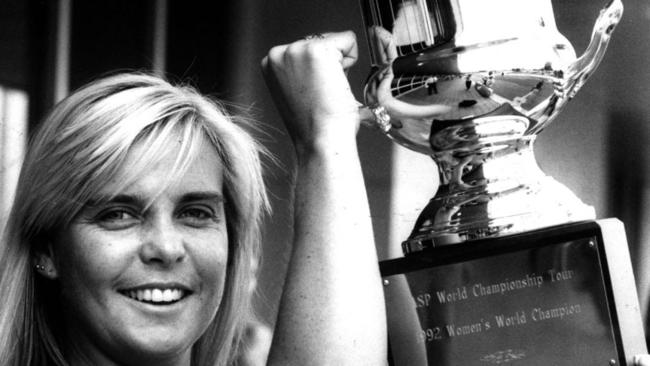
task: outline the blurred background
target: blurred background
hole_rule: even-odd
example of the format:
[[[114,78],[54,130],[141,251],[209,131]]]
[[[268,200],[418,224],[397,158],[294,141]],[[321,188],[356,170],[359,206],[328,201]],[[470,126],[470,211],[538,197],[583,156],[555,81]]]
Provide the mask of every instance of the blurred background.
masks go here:
[[[27,137],[47,110],[72,90],[91,80],[116,70],[152,70],[176,81],[190,82],[203,92],[231,103],[233,112],[247,114],[265,126],[259,136],[282,164],[267,163],[267,179],[274,207],[273,215],[267,219],[264,234],[264,256],[261,264],[257,310],[262,320],[273,326],[290,247],[292,226],[290,196],[294,158],[290,141],[262,80],[259,62],[272,46],[291,42],[312,33],[352,29],[358,34],[361,58],[348,76],[355,94],[361,100],[362,85],[369,71],[369,59],[358,0],[222,0],[218,1],[140,0],[81,1],[77,0],[0,0],[0,215],[7,214]],[[625,222],[642,307],[646,310],[650,280],[650,146],[650,3],[646,0],[624,0],[625,13],[600,67],[577,96],[539,138],[535,148],[538,161],[544,171],[566,185],[587,203],[595,207],[599,218],[616,217]],[[376,130],[363,127],[358,136],[380,259],[399,257],[398,245],[408,234],[419,211],[434,193],[435,167],[429,159],[393,144]],[[581,54],[589,42],[592,26],[605,0],[554,0],[553,4],[559,29]]]

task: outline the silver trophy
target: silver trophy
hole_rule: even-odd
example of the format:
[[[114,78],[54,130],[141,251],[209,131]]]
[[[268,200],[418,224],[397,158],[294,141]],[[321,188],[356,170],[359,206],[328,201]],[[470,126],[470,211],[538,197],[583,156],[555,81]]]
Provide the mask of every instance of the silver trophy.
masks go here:
[[[594,209],[586,205],[564,186],[542,172],[535,161],[532,147],[536,137],[575,95],[601,61],[613,31],[620,19],[623,8],[620,0],[612,0],[602,10],[595,24],[590,43],[582,56],[577,57],[571,44],[557,30],[550,0],[362,0],[362,8],[372,55],[373,68],[365,89],[366,114],[393,140],[417,152],[432,156],[439,168],[441,186],[419,217],[410,236],[403,244],[405,255],[428,248],[486,238],[500,237],[567,223],[595,219]]]
[[[410,236],[402,245],[405,256],[379,262],[386,301],[391,365],[479,365],[509,363],[534,366],[557,365],[633,365],[632,355],[647,352],[633,274],[622,223],[615,219],[595,220],[595,210],[582,202],[569,190],[539,169],[533,154],[534,139],[577,93],[601,60],[623,10],[620,0],[611,0],[599,14],[587,50],[578,58],[571,44],[557,31],[550,0],[361,0],[373,63],[365,91],[364,119],[371,121],[393,140],[417,152],[431,156],[439,167],[441,187],[420,215]]]

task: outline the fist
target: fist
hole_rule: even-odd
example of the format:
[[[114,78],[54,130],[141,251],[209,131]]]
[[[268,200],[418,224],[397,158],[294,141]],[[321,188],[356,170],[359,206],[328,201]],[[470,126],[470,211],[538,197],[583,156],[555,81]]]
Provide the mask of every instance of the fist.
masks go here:
[[[304,146],[310,147],[321,144],[330,144],[342,138],[354,139],[358,126],[359,115],[357,102],[352,93],[346,75],[346,70],[356,62],[358,53],[356,37],[352,31],[313,36],[285,45],[273,47],[261,63],[265,79],[288,130],[297,147]]]

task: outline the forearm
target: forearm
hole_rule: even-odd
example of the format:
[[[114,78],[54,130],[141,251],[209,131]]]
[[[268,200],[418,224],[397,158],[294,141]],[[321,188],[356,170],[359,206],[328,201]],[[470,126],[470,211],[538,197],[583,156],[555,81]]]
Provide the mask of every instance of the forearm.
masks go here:
[[[343,141],[299,150],[297,180],[295,195],[295,235],[290,266],[281,303],[269,364],[296,365],[334,364],[339,365],[378,365],[386,362],[386,335],[384,303],[366,193],[354,139]]]

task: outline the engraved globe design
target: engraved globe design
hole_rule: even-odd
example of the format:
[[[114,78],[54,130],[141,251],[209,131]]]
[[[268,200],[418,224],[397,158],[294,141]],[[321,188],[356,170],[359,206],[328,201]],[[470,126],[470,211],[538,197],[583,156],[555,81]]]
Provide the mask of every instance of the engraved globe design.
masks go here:
[[[582,56],[577,57],[571,44],[557,30],[550,0],[400,0],[362,0],[362,6],[374,66],[365,88],[366,115],[393,140],[417,152],[430,155],[439,167],[441,187],[421,214],[409,239],[402,244],[406,254],[430,247],[511,234],[559,224],[596,218],[593,208],[584,204],[568,189],[543,173],[535,161],[532,146],[536,137],[578,91],[602,59],[611,35],[622,14],[623,8],[620,0],[610,1],[601,12],[595,24],[590,43]]]

